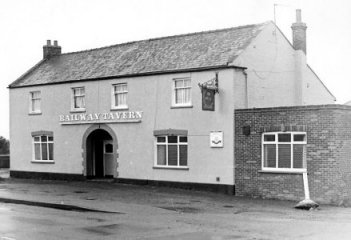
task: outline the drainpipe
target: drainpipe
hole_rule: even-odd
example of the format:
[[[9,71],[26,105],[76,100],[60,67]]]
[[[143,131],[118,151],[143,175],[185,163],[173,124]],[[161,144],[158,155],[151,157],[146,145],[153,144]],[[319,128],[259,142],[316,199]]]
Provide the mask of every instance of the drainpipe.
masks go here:
[[[244,68],[243,73],[245,77],[245,108],[248,108],[249,104],[248,88],[248,75],[246,71],[245,70]]]

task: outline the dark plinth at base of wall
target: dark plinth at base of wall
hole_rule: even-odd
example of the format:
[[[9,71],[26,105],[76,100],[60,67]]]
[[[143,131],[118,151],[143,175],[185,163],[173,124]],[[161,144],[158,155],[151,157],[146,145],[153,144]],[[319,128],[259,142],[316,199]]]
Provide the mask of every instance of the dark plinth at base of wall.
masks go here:
[[[59,180],[78,181],[82,181],[86,180],[86,177],[82,175],[78,174],[55,173],[41,172],[39,172],[17,171],[11,170],[10,171],[10,177],[15,178],[33,179],[52,180]]]
[[[131,179],[119,178],[114,180],[119,183],[127,184],[142,185],[148,185],[160,187],[167,187],[184,189],[191,190],[207,191],[214,192],[223,193],[231,195],[234,195],[235,191],[235,185],[217,184],[196,183],[186,182],[181,182],[163,181],[149,180],[135,179]]]
[[[118,178],[113,180],[118,183],[140,185],[148,185],[160,187],[180,188],[181,189],[194,190],[215,192],[228,194],[233,196],[235,192],[235,185],[217,184],[196,183],[186,182],[180,182],[162,181],[150,180],[134,179]],[[82,181],[88,180],[90,178],[83,175],[76,174],[56,173],[40,172],[18,171],[10,170],[10,177],[15,178],[31,179],[52,180]]]

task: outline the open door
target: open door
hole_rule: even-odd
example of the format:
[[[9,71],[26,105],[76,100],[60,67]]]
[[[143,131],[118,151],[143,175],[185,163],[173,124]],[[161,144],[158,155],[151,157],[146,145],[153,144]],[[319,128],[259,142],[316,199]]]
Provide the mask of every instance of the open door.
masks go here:
[[[105,140],[104,143],[104,169],[105,177],[109,178],[113,178],[114,165],[113,162],[113,156],[114,151],[113,146],[113,141],[111,140]]]

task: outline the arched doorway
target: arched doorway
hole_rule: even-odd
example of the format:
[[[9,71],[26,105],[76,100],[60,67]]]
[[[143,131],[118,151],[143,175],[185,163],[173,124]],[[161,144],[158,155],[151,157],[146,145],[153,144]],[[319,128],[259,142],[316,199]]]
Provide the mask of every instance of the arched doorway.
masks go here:
[[[100,124],[91,126],[86,132],[83,137],[84,174],[88,179],[97,178],[110,178],[117,177],[117,142],[116,137],[113,131],[106,125]]]

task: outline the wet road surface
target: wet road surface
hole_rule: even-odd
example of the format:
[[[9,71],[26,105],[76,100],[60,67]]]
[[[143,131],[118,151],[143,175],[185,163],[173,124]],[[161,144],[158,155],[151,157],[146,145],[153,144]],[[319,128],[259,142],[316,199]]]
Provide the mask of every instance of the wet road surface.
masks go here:
[[[0,202],[0,240],[19,239],[163,239],[193,239],[197,240],[246,239],[351,239],[351,208],[321,206],[319,210],[307,211],[293,209],[294,202],[273,201],[254,199],[249,199],[213,193],[189,191],[174,189],[102,183],[9,180],[0,182],[0,198],[20,199],[29,202],[51,203],[53,207],[59,204],[80,207],[72,210],[54,208],[44,204],[39,204],[35,206]],[[83,211],[79,208],[98,210],[103,212]]]

